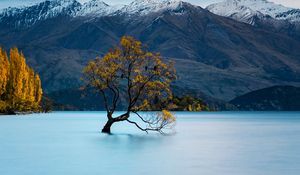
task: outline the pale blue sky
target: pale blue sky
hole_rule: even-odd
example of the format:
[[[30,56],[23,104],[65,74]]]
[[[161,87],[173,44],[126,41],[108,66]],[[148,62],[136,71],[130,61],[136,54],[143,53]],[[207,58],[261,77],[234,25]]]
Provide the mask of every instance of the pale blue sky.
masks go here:
[[[27,5],[27,4],[39,2],[44,0],[0,0],[0,9],[5,8],[9,6],[23,5]],[[300,0],[270,0],[270,1],[287,6],[296,8],[300,8]],[[190,2],[190,3],[199,5],[203,7],[205,7],[210,4],[213,3],[223,1],[221,0],[182,0],[185,1]],[[134,0],[102,0],[105,2],[109,4],[127,4]],[[78,0],[82,2],[89,0]]]

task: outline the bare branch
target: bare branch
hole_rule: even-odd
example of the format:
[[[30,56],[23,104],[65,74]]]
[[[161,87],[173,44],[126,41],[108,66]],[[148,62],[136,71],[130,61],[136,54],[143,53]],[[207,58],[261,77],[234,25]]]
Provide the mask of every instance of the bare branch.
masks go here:
[[[128,119],[125,121],[127,121],[132,124],[133,124],[138,128],[143,131],[147,132],[148,134],[148,131],[152,131],[161,132],[159,133],[163,134],[162,128],[161,127],[157,128],[144,128],[140,127],[137,123],[132,121]]]
[[[135,114],[144,122],[150,125],[155,123],[145,120],[138,112],[132,112]]]

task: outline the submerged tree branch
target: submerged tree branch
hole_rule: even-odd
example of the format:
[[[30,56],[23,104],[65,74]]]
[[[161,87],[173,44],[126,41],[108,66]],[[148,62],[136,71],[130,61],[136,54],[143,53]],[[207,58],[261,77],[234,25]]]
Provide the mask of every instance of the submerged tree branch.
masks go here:
[[[146,120],[137,112],[132,112],[135,114],[144,122],[150,125],[154,123],[151,122]]]
[[[135,125],[136,127],[145,132],[148,133],[148,131],[156,131],[161,133],[162,134],[163,134],[162,127],[154,128],[143,128],[137,124],[137,123],[132,121],[128,119],[125,120],[128,121],[130,123]]]

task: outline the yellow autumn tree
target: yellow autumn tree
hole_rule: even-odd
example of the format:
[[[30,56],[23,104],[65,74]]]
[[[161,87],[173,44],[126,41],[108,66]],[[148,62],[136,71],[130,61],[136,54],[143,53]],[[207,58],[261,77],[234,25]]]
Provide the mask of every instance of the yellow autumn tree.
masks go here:
[[[28,89],[27,90],[28,93],[26,94],[26,98],[29,102],[34,103],[36,101],[35,94],[36,87],[34,86],[36,86],[35,79],[35,74],[33,69],[29,68],[28,69],[28,78],[26,83],[28,84],[26,85]]]
[[[4,112],[8,111],[13,112],[18,111],[22,112],[23,111],[39,111],[40,109],[39,105],[41,100],[42,93],[41,82],[38,74],[37,74],[26,64],[26,60],[23,54],[19,52],[18,48],[12,48],[10,51],[10,57],[8,61],[6,52],[2,49],[0,49],[0,76],[1,74],[0,81],[1,79],[0,88],[0,112]]]
[[[41,86],[41,82],[40,78],[38,74],[35,74],[34,83],[34,91],[35,103],[38,104],[39,104],[42,98],[42,92],[43,94]]]
[[[102,96],[107,113],[107,122],[101,132],[107,133],[111,133],[111,126],[116,122],[126,121],[134,125],[143,131],[157,131],[163,133],[165,128],[170,128],[175,121],[175,117],[170,112],[165,109],[151,117],[138,114],[142,111],[146,110],[156,103],[158,98],[171,98],[172,94],[170,87],[170,83],[176,78],[173,63],[164,63],[159,54],[149,52],[145,50],[141,42],[136,40],[133,37],[125,36],[121,38],[120,44],[116,46],[102,58],[97,58],[89,63],[84,70],[84,79],[87,85],[96,88]],[[114,116],[114,113],[120,100],[121,94],[126,100],[126,111],[122,114],[118,116]],[[143,127],[137,122],[130,119],[134,116],[140,119],[140,121],[147,125]]]
[[[6,88],[9,77],[9,69],[10,71],[9,67],[10,67],[7,55],[5,51],[1,48],[0,49],[0,96],[4,94],[6,92]]]
[[[18,102],[23,101],[25,98],[26,92],[25,94],[27,79],[28,74],[27,70],[27,66],[23,54],[20,54],[17,48],[14,48],[10,50],[10,61],[11,65],[10,70],[10,78],[12,91],[10,92],[12,93],[11,95],[13,103],[14,104]]]
[[[7,108],[7,104],[3,101],[6,91],[7,84],[9,79],[9,75],[10,67],[7,55],[5,51],[1,48],[0,49],[0,111],[2,111],[6,109]]]

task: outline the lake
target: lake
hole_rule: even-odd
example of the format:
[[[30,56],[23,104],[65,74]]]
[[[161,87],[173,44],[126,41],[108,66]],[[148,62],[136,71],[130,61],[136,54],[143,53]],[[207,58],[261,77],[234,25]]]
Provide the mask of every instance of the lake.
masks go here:
[[[119,174],[126,175],[153,175],[157,174],[174,175],[294,175],[300,175],[300,112],[224,112],[202,113],[190,113],[182,112],[176,113],[178,120],[176,126],[176,135],[164,136],[154,133],[146,134],[138,130],[132,125],[128,123],[119,123],[112,127],[113,136],[100,133],[105,121],[105,112],[55,112],[50,114],[38,114],[23,116],[0,116],[0,175],[113,175]]]

